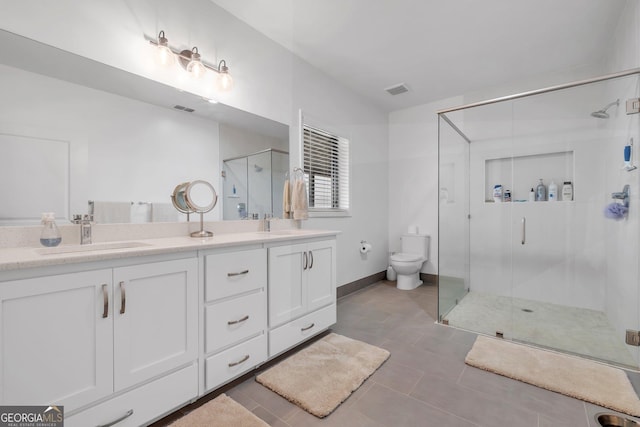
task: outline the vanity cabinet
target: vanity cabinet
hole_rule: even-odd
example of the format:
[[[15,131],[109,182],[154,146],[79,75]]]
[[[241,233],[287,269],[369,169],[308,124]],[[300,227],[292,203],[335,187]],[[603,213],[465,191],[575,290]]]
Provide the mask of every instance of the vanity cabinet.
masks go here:
[[[336,322],[335,240],[322,240],[296,244],[270,247],[268,251],[269,273],[269,357],[272,357],[290,348],[325,329]]]
[[[112,270],[101,270],[19,280],[0,283],[0,353],[2,357],[0,373],[0,405],[46,405],[54,403],[64,405],[67,412],[109,395],[113,392],[113,309]]]
[[[113,268],[9,281],[0,283],[0,352],[2,356],[0,404],[65,405],[65,426],[79,426],[107,424],[123,417],[119,426],[138,425],[185,403],[197,396],[198,314],[198,282],[196,257]],[[147,395],[142,399],[132,399],[134,395],[144,395],[136,387],[141,385],[148,391],[166,395],[159,399]]]
[[[263,363],[267,358],[267,258],[266,249],[259,247],[209,253],[204,256],[205,274],[205,326],[204,330],[205,340],[205,391],[212,390]]]

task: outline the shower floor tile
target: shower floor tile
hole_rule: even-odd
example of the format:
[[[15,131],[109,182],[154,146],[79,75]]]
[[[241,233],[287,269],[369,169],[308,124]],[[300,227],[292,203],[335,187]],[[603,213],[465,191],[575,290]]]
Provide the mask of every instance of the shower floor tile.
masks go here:
[[[497,331],[502,332],[506,338],[581,355],[636,369],[638,365],[629,347],[624,342],[624,337],[615,332],[604,313],[599,311],[528,300],[469,291],[445,317],[450,326],[494,336]]]

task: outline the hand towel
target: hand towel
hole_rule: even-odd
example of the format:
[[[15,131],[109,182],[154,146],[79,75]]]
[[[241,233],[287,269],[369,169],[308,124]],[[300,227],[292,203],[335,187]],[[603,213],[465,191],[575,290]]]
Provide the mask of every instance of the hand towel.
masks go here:
[[[298,220],[303,220],[308,219],[308,205],[306,193],[306,186],[304,180],[300,179],[294,181],[294,186],[292,196],[292,203],[293,219]]]
[[[286,179],[284,183],[283,194],[283,219],[289,219],[291,216],[291,184],[289,180],[290,179]]]
[[[151,203],[151,222],[174,222],[178,221],[178,212],[171,203]]]
[[[110,223],[129,223],[131,219],[131,202],[123,202],[93,201],[93,218],[95,222],[99,224]]]

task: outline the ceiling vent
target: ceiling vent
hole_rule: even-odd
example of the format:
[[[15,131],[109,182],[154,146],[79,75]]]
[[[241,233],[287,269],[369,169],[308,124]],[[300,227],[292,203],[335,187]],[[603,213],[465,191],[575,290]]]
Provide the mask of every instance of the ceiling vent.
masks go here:
[[[175,105],[173,108],[183,111],[191,113],[195,111],[194,109],[187,107],[179,105]]]
[[[403,93],[408,92],[408,87],[403,83],[401,83],[387,88],[386,87],[385,91],[392,95],[397,95]]]

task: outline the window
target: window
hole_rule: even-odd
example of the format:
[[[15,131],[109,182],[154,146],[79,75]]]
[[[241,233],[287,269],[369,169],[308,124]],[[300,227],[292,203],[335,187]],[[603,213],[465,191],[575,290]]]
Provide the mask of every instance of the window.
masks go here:
[[[317,212],[319,217],[324,213],[331,215],[348,213],[349,205],[349,143],[347,139],[303,123],[303,168],[309,196],[309,204],[310,212]]]

